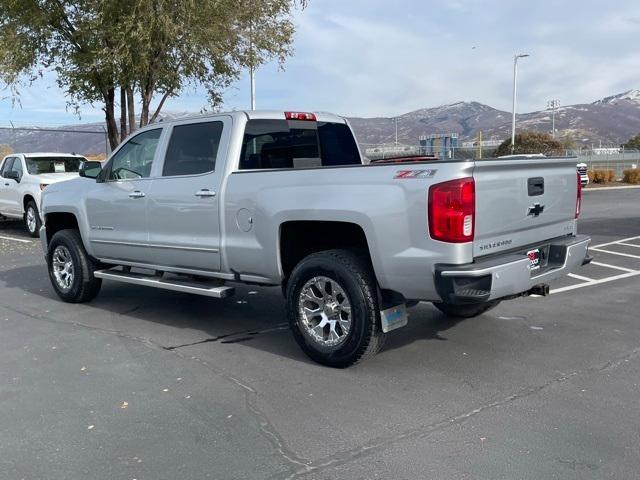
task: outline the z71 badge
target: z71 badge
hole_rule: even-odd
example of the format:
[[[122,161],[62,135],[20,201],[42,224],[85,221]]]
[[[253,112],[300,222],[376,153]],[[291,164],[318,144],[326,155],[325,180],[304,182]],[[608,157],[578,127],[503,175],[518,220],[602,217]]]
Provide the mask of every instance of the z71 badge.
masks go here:
[[[434,177],[437,172],[437,169],[425,169],[423,170],[401,170],[396,172],[394,179],[413,179],[430,178]]]

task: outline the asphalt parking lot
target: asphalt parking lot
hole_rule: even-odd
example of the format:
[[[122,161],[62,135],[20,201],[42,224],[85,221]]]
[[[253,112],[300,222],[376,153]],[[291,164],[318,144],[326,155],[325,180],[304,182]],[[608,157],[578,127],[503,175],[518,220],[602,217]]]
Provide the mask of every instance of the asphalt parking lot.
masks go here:
[[[18,222],[0,222],[0,479],[151,479],[254,478],[533,479],[638,478],[640,458],[640,189],[585,192],[580,230],[592,236],[594,262],[553,285],[550,297],[508,301],[479,318],[462,321],[449,320],[427,303],[411,309],[409,326],[389,334],[386,348],[375,359],[343,371],[312,364],[297,347],[284,324],[284,307],[278,288],[240,287],[235,298],[220,300],[106,282],[97,300],[83,306],[60,303],[50,287],[39,243],[27,237]]]

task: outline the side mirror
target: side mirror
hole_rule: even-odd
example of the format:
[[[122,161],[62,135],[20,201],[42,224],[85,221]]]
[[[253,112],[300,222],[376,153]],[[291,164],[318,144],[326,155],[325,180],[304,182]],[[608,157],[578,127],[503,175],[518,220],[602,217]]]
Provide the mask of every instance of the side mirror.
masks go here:
[[[79,172],[79,176],[87,178],[96,179],[102,170],[102,166],[101,162],[97,161],[85,161],[80,165]]]
[[[5,173],[4,177],[8,179],[12,179],[16,181],[18,183],[20,183],[20,176],[18,172],[14,171],[9,171]]]

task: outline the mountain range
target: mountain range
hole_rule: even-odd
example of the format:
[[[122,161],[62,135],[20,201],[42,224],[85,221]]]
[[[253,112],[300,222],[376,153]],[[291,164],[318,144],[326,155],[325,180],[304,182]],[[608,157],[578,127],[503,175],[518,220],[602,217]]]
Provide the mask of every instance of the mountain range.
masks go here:
[[[640,132],[640,90],[631,90],[590,103],[562,106],[556,109],[556,128],[558,137],[571,140],[579,146],[618,146]],[[417,145],[420,135],[457,133],[461,142],[476,140],[481,131],[484,140],[503,140],[509,137],[511,129],[511,113],[474,101],[470,101],[416,110],[397,117],[399,142],[408,145]],[[44,128],[16,129],[0,127],[0,144],[8,145],[15,152],[44,151],[76,152],[86,154],[100,154],[105,152],[105,136],[102,123],[62,126],[55,132]],[[349,118],[359,142],[364,146],[395,143],[395,119],[391,117],[359,118]],[[517,130],[551,131],[551,110],[517,114]],[[186,114],[166,113],[165,118],[182,117]]]
[[[555,127],[557,137],[573,140],[577,145],[610,146],[618,146],[640,132],[640,90],[631,90],[626,92],[604,98],[593,103],[562,106],[556,109]],[[499,110],[484,104],[472,101],[455,103],[432,108],[419,109],[397,117],[399,142],[411,145],[417,144],[419,136],[427,134],[438,134],[457,133],[462,142],[476,140],[480,131],[484,140],[504,140],[510,136],[512,116],[510,112]],[[361,144],[390,144],[395,142],[395,119],[387,117],[349,119]],[[552,128],[551,110],[545,110],[516,115],[517,130],[533,130],[551,132]]]

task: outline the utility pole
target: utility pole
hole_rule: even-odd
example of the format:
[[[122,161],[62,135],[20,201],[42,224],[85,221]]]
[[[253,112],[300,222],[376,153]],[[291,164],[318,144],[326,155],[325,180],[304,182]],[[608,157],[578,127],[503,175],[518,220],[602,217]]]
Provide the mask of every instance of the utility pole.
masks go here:
[[[555,124],[555,116],[556,110],[560,105],[560,103],[558,99],[554,99],[547,102],[547,106],[552,109],[552,137],[555,138],[555,131],[556,133]]]
[[[11,124],[12,130],[12,140],[13,146],[12,144],[12,149],[16,149],[16,138],[15,127],[12,121],[10,119],[9,122]]]
[[[518,59],[521,58],[529,57],[529,54],[514,54],[513,80],[513,91],[512,114],[512,122],[511,153],[514,154],[515,144],[515,139],[516,117],[516,106],[517,84],[517,69]]]

